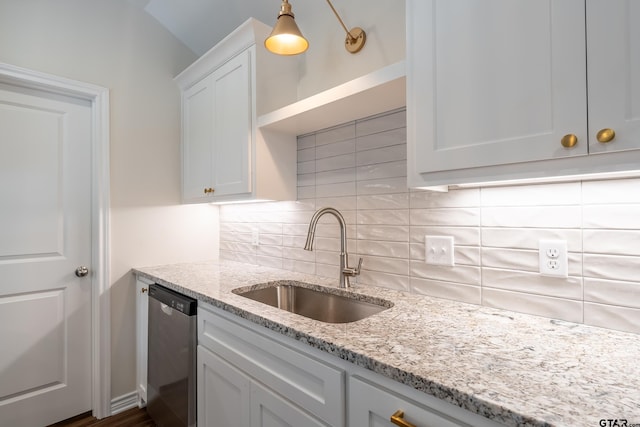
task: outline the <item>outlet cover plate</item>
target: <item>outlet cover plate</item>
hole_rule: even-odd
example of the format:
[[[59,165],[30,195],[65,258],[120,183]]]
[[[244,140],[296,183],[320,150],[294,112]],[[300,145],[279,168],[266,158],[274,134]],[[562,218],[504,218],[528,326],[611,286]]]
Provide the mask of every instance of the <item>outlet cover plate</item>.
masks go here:
[[[454,240],[453,236],[427,236],[425,238],[425,259],[427,264],[434,265],[454,266]]]
[[[540,274],[545,276],[560,277],[564,278],[568,277],[568,263],[567,244],[566,240],[559,240],[541,239],[539,242],[539,266]]]

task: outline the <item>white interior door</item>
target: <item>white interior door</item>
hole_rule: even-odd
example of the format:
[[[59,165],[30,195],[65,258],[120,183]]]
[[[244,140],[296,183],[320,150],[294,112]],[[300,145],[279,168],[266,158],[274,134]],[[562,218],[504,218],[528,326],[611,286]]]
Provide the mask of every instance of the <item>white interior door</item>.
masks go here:
[[[0,426],[43,426],[89,410],[92,405],[91,360],[91,167],[92,109],[88,101],[37,90],[1,84],[0,89],[0,343]],[[74,273],[79,266],[86,266],[89,270],[87,277],[77,277]]]

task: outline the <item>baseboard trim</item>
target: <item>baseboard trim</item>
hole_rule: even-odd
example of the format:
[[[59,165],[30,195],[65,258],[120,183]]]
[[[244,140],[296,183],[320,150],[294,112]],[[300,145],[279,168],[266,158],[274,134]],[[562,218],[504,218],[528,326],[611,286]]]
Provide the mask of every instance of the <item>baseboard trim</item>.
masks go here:
[[[111,416],[127,410],[138,406],[138,393],[134,391],[120,396],[112,399],[111,402]]]

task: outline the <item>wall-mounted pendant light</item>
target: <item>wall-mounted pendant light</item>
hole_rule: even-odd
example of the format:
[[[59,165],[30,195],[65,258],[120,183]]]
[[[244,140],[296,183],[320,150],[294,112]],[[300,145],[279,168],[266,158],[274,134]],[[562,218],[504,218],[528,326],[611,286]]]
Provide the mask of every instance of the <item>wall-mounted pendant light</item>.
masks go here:
[[[282,55],[294,55],[302,53],[308,49],[308,42],[302,35],[295,22],[291,7],[287,0],[282,0],[281,9],[276,23],[270,35],[265,41],[265,47],[271,52]],[[364,47],[366,40],[366,34],[362,28],[356,27],[348,30],[330,0],[326,0],[341,25],[346,33],[345,44],[346,50],[351,53],[357,53]]]
[[[302,53],[306,51],[308,47],[308,41],[304,38],[295,22],[291,6],[287,0],[283,0],[276,24],[271,33],[264,43],[267,50],[280,55],[294,55]]]

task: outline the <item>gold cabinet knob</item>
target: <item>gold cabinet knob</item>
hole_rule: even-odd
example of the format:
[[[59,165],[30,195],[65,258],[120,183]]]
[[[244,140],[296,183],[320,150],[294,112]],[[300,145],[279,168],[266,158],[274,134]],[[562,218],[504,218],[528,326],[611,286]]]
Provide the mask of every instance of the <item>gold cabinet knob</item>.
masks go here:
[[[576,135],[572,134],[567,134],[561,139],[561,143],[563,147],[567,148],[571,148],[577,145],[578,139]]]
[[[212,188],[205,188],[204,190],[204,194],[209,194],[214,192],[215,190]]]
[[[142,289],[141,287],[141,293],[145,293],[149,290],[148,289],[143,287]]]
[[[390,418],[390,422],[398,426],[405,427],[416,427],[415,425],[405,420],[404,419],[404,412],[401,410],[397,410]]]
[[[608,143],[612,141],[615,137],[615,131],[612,129],[608,128],[604,128],[599,131],[596,136],[598,141],[601,143]]]

